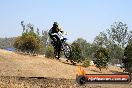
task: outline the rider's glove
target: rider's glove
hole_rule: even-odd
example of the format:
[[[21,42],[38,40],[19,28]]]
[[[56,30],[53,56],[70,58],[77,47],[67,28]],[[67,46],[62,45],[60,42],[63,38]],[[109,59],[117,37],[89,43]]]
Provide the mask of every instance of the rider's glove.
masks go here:
[[[63,34],[65,32],[63,31],[59,31]]]
[[[66,35],[69,33],[67,32],[62,33],[65,35]]]

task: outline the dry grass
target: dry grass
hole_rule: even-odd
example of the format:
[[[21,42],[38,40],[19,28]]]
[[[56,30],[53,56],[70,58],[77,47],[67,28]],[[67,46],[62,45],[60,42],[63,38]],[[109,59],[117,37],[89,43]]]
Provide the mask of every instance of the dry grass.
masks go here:
[[[70,87],[73,88],[80,87],[80,86],[77,86],[75,82],[76,72],[77,66],[75,66],[68,64],[65,63],[65,59],[61,59],[61,61],[60,61],[53,59],[48,59],[43,56],[32,56],[16,54],[17,53],[7,51],[5,50],[0,50],[0,76],[3,76],[5,77],[1,77],[0,78],[0,87],[3,88],[44,88],[49,87],[70,88]],[[108,70],[104,69],[100,72],[99,69],[94,66],[92,66],[83,69],[89,74],[112,74],[116,72],[121,72],[123,71],[119,68],[112,66],[107,69]],[[95,85],[89,84],[92,86],[81,86],[81,87],[82,88],[86,87],[89,88],[109,88],[109,86],[103,85],[104,86],[97,84],[99,85],[93,86]],[[47,77],[50,79],[41,78],[43,79],[29,78],[19,79],[22,77]],[[126,84],[125,86],[123,86],[118,85],[114,87],[125,88]],[[6,77],[4,76],[8,76],[9,77]],[[109,85],[112,86],[112,85],[113,84]],[[128,88],[130,88],[129,85]],[[132,88],[132,86],[130,87]],[[114,88],[113,86],[112,88]]]

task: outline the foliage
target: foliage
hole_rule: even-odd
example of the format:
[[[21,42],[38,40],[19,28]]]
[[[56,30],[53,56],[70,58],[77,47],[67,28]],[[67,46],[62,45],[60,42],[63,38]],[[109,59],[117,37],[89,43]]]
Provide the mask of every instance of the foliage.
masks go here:
[[[46,49],[45,56],[45,57],[50,58],[54,58],[54,47],[53,49],[52,45],[48,45]]]
[[[109,29],[108,28],[107,33],[110,43],[108,44],[110,45],[106,47],[108,48],[110,52],[109,55],[112,62],[112,63],[116,62],[117,63],[121,63],[122,57],[123,59],[124,48],[127,44],[131,38],[132,37],[131,32],[128,32],[128,26],[125,24],[121,22],[114,22],[112,26],[111,24],[111,29]]]
[[[82,52],[81,52],[84,58],[85,56],[86,58],[86,53],[87,41],[82,38],[78,38],[78,39],[74,41],[74,42],[78,43],[80,47]]]
[[[41,40],[44,46],[45,51],[44,49],[43,52],[45,53],[46,52],[46,48],[50,41],[49,42],[49,38],[48,31],[42,31],[42,33]]]
[[[72,54],[71,58],[68,58],[73,64],[81,62],[85,59],[83,58],[90,58],[94,60],[98,49],[99,51],[101,46],[110,52],[107,52],[109,57],[109,61],[113,64],[121,63],[121,61],[124,55],[125,55],[125,58],[128,58],[129,58],[127,53],[126,52],[130,52],[127,47],[129,47],[131,43],[130,43],[132,40],[132,31],[129,32],[128,30],[128,26],[125,24],[121,22],[114,22],[109,29],[106,30],[106,32],[100,32],[99,35],[96,36],[93,42],[94,43],[88,43],[85,39],[81,38],[79,38],[72,43],[71,46],[72,50]],[[26,25],[25,26],[24,21],[22,21],[21,24],[23,30],[22,35],[16,38],[17,39],[11,38],[0,38],[0,48],[4,49],[9,47],[12,48],[13,46],[18,50],[25,52],[37,53],[46,54],[52,57],[53,56],[48,54],[53,54],[53,48],[51,48],[51,45],[49,45],[50,40],[48,35],[48,31],[42,31],[42,34],[40,34],[40,32],[39,28],[35,29],[34,25],[30,24],[30,23]],[[15,44],[14,42],[15,39]],[[84,63],[85,65],[85,60]],[[102,58],[101,56],[100,58]],[[98,60],[97,62],[99,62]],[[124,50],[125,48],[125,51]],[[49,53],[50,52],[52,53]]]
[[[126,47],[124,53],[124,59],[123,60],[124,66],[127,70],[128,72],[132,73],[132,41],[130,42],[129,43]]]
[[[73,64],[81,62],[84,58],[82,54],[82,52],[81,48],[79,44],[75,42],[74,41],[71,45],[72,50],[71,57],[67,60],[71,60],[69,61]]]
[[[93,44],[89,43],[84,39],[82,38],[78,38],[78,39],[74,41],[74,42],[78,43],[80,47],[82,52],[81,52],[83,57],[86,58],[93,58],[93,56],[94,50],[92,50],[96,47],[93,47]]]
[[[108,29],[107,32],[109,36],[109,37],[112,41],[115,45],[116,44],[122,48],[124,48],[126,44],[127,44],[129,40],[132,35],[130,35],[129,31],[128,33],[128,28],[127,24],[125,24],[121,22],[115,22],[115,24],[114,22],[112,26],[111,24],[111,29]]]
[[[115,44],[110,44],[112,45],[108,45],[110,46],[106,48],[109,50],[109,53],[108,53],[110,57],[110,62],[113,64],[121,63],[121,60],[123,57],[124,50],[119,46]]]
[[[14,47],[18,50],[24,52],[35,54],[35,53],[39,53],[40,51],[43,46],[41,41],[39,35],[36,35],[38,34],[34,32],[34,29],[32,25],[30,24],[25,25],[27,26],[26,31],[23,31],[26,29],[23,30],[22,36],[21,36],[17,38],[16,39],[14,43]],[[25,28],[25,26],[23,27]]]
[[[95,44],[100,47],[106,47],[108,43],[108,38],[106,33],[102,32],[100,32],[100,34],[96,36],[93,42]]]
[[[14,46],[13,44],[14,48],[18,49],[16,50],[21,50],[22,52],[21,48],[22,50],[22,43],[23,45],[22,37],[18,37],[15,39]]]
[[[96,59],[94,63],[96,66],[97,67],[101,70],[101,68],[106,68],[107,67],[108,59],[109,61],[108,51],[104,48],[101,47],[96,51],[95,56]]]
[[[13,44],[15,40],[15,37],[11,37],[13,38],[0,38],[0,49],[13,48]]]
[[[90,61],[87,57],[83,62],[82,60],[82,66],[85,67],[89,67],[90,65]]]
[[[95,37],[93,44],[100,47],[104,47],[108,49],[109,51],[109,53],[108,53],[110,57],[111,60],[109,61],[113,64],[117,63],[121,63],[121,60],[123,56],[124,50],[124,48],[128,42],[132,39],[132,33],[130,32],[128,32],[128,28],[127,25],[121,22],[114,22],[111,26],[111,28],[106,30],[106,34],[105,32],[100,32],[100,34]]]

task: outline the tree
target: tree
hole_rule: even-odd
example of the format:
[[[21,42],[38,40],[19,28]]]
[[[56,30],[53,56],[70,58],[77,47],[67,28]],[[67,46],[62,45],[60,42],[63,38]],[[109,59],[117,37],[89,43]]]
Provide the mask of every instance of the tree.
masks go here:
[[[79,43],[73,42],[71,45],[72,50],[71,55],[71,57],[67,59],[73,64],[75,64],[81,62],[84,58],[82,54],[82,51],[80,46]]]
[[[101,33],[97,36],[95,38],[93,43],[100,47],[107,47],[108,43],[108,38],[106,33],[102,32],[99,32]]]
[[[132,33],[130,32],[128,32],[128,28],[127,25],[121,22],[115,22],[115,24],[114,22],[112,26],[111,24],[111,28],[106,30],[106,34],[105,32],[100,32],[100,33],[99,35],[95,37],[93,44],[100,47],[104,47],[108,49],[109,51],[109,55],[111,60],[109,61],[113,63],[113,64],[116,63],[121,63],[121,60],[123,56],[124,48],[127,44],[132,38]]]
[[[22,46],[23,42],[22,37],[17,37],[15,40],[14,45],[13,43],[14,48],[15,48],[20,51],[23,51]]]
[[[30,23],[29,22],[26,26],[27,30],[30,32],[34,32],[34,25]]]
[[[85,39],[81,38],[76,38],[78,39],[73,42],[80,44],[79,45],[80,47],[82,52],[81,52],[84,58],[91,58],[92,60],[93,56],[94,51],[98,48],[94,47],[96,46],[92,44],[87,42]]]
[[[124,66],[128,72],[132,73],[132,41],[130,41],[126,47],[124,51],[124,57],[122,61],[123,61],[124,65]]]
[[[95,59],[94,64],[96,64],[96,67],[100,69],[100,72],[102,68],[106,68],[107,66],[107,64],[109,60],[108,51],[104,48],[100,47],[96,52],[95,55],[96,61]]]
[[[22,36],[18,37],[14,43],[14,47],[18,50],[24,52],[30,53],[34,55],[34,54],[39,53],[41,49],[43,46],[40,38],[39,35],[36,35],[38,34],[34,32],[34,29],[32,25],[31,24],[27,24],[26,27],[26,32],[25,30],[22,34]]]
[[[40,35],[39,28],[37,28],[37,35]]]
[[[50,41],[49,38],[48,31],[42,31],[42,35],[41,40],[44,46],[44,50],[45,48],[44,53],[46,53],[47,47],[48,46]]]
[[[87,56],[86,52],[88,51],[86,51],[87,47],[87,41],[86,40],[82,38],[78,38],[78,39],[73,42],[80,44],[79,45],[80,47],[82,52],[81,52],[84,58],[88,57]]]
[[[126,44],[127,44],[129,40],[132,36],[128,31],[128,27],[127,24],[125,24],[121,22],[115,22],[112,26],[111,24],[111,29],[107,29],[107,32],[109,36],[109,40],[110,38],[114,44],[116,44],[122,48],[124,48]]]
[[[2,49],[13,48],[13,44],[15,40],[15,37],[11,37],[13,38],[0,38],[0,48]]]
[[[119,63],[121,63],[121,60],[123,57],[124,50],[119,46],[113,43],[111,43],[107,48],[109,51],[110,61],[113,65]]]
[[[42,46],[41,42],[39,38],[36,34],[32,32],[27,32],[29,33],[25,33],[20,37],[18,37],[14,43],[14,47],[19,50],[23,52],[26,52],[34,54],[39,52]]]
[[[95,46],[93,44],[89,43],[87,43],[85,47],[85,58],[88,58],[93,59],[94,58],[93,55],[95,50],[97,50]]]
[[[130,44],[132,41],[132,31],[130,31],[129,36],[128,44]]]
[[[115,22],[115,24],[114,22],[112,26],[111,24],[111,29],[108,29],[107,32],[108,37],[111,42],[112,43],[110,43],[108,48],[112,50],[110,50],[110,54],[111,62],[113,59],[113,62],[121,63],[122,57],[123,57],[124,49],[125,47],[132,37],[132,36],[131,32],[128,32],[128,28],[127,24],[125,24],[121,22]]]
[[[25,30],[25,28],[24,21],[21,21],[21,25],[23,29],[23,33]]]

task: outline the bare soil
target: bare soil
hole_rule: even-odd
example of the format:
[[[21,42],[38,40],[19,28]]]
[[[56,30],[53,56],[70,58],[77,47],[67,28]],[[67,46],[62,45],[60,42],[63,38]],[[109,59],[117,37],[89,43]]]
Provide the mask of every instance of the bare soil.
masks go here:
[[[120,88],[132,88],[132,83],[126,84],[88,84],[81,86],[77,84],[76,84],[75,80],[77,72],[77,66],[70,65],[70,64],[65,61],[65,59],[61,58],[60,62],[59,60],[45,58],[44,56],[35,56],[23,55],[8,51],[4,50],[0,50],[0,88],[115,88],[119,87]],[[103,69],[102,71],[98,71],[100,70],[94,66],[91,66],[87,68],[82,68],[89,74],[110,74],[121,73],[122,71],[120,68],[113,66],[108,67],[108,69]]]

